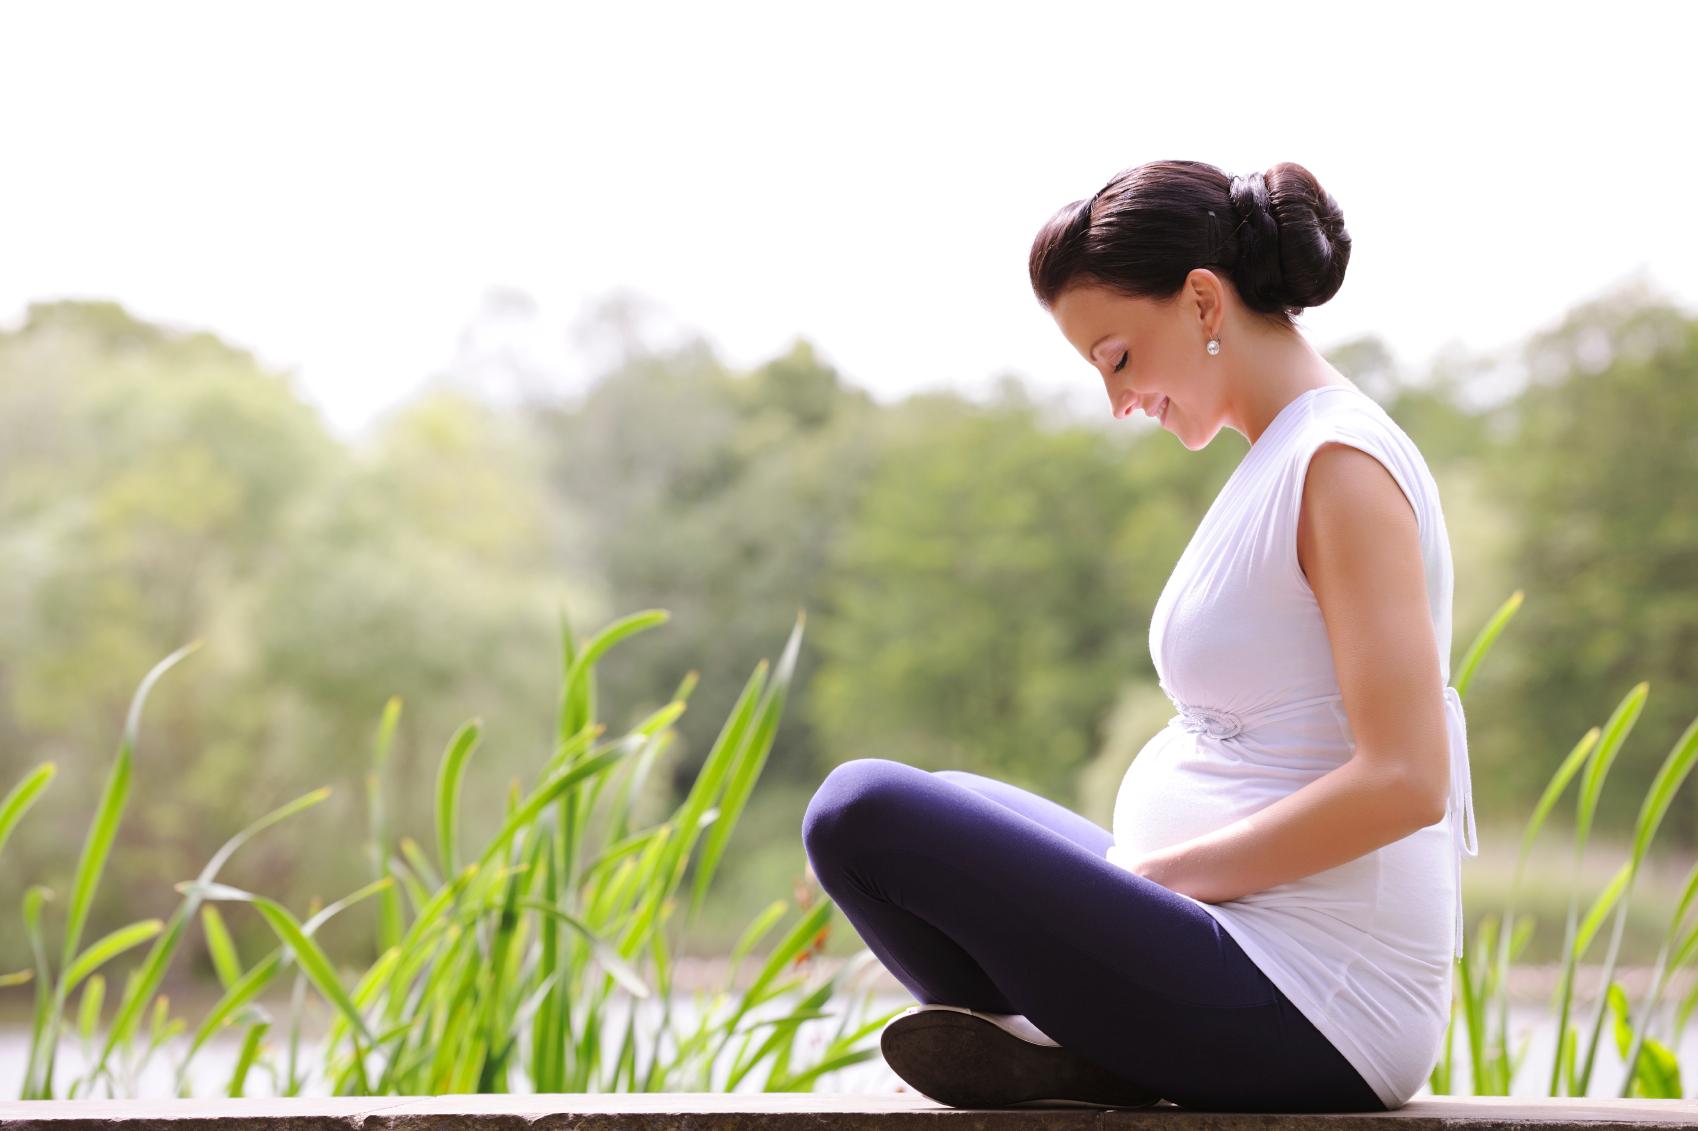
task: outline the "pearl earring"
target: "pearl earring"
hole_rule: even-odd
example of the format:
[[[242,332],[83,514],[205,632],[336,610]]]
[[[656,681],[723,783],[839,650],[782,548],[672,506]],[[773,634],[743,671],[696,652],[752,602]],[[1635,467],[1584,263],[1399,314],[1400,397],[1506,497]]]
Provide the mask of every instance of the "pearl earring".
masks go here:
[[[1220,343],[1218,339],[1212,338],[1207,342],[1206,348],[1209,355],[1217,355],[1220,351]]]

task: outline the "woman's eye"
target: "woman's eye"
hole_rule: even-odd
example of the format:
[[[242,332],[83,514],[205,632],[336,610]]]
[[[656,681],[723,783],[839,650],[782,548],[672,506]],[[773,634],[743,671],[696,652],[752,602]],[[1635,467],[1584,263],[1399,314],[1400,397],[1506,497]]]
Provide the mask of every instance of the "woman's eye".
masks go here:
[[[1127,353],[1123,353],[1121,358],[1112,371],[1116,373],[1121,371],[1125,364],[1129,355],[1129,350]]]

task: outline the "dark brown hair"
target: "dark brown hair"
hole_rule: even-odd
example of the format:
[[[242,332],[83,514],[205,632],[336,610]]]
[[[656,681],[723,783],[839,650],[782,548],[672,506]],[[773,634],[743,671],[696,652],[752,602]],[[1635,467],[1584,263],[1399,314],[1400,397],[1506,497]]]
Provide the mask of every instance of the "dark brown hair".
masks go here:
[[[1032,287],[1046,311],[1069,285],[1095,282],[1132,297],[1168,299],[1177,294],[1190,270],[1205,266],[1227,277],[1246,307],[1291,328],[1297,313],[1330,300],[1342,284],[1352,244],[1340,208],[1307,169],[1293,162],[1278,163],[1264,173],[1235,176],[1204,162],[1163,159],[1122,170],[1092,197],[1063,206],[1038,232],[1028,260]]]

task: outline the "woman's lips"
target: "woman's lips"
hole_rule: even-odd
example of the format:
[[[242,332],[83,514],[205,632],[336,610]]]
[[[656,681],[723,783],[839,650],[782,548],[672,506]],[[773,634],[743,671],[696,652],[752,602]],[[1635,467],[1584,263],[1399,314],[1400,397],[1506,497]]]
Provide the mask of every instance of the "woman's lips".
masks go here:
[[[1165,424],[1165,416],[1170,403],[1168,397],[1164,394],[1152,405],[1143,406],[1142,409],[1148,417],[1154,418]],[[1138,403],[1135,399],[1127,407],[1125,411],[1128,416],[1140,410]]]

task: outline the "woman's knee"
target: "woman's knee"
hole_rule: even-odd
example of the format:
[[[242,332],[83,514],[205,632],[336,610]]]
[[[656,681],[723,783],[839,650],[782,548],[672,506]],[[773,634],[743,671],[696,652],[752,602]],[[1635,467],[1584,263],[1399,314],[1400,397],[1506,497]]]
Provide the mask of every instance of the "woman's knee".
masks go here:
[[[890,759],[869,757],[849,760],[834,767],[820,784],[807,805],[802,822],[803,842],[811,856],[820,851],[830,851],[831,845],[846,834],[855,835],[854,830],[867,827],[868,818],[877,821],[876,813],[885,798],[901,787],[900,777],[922,771]]]

